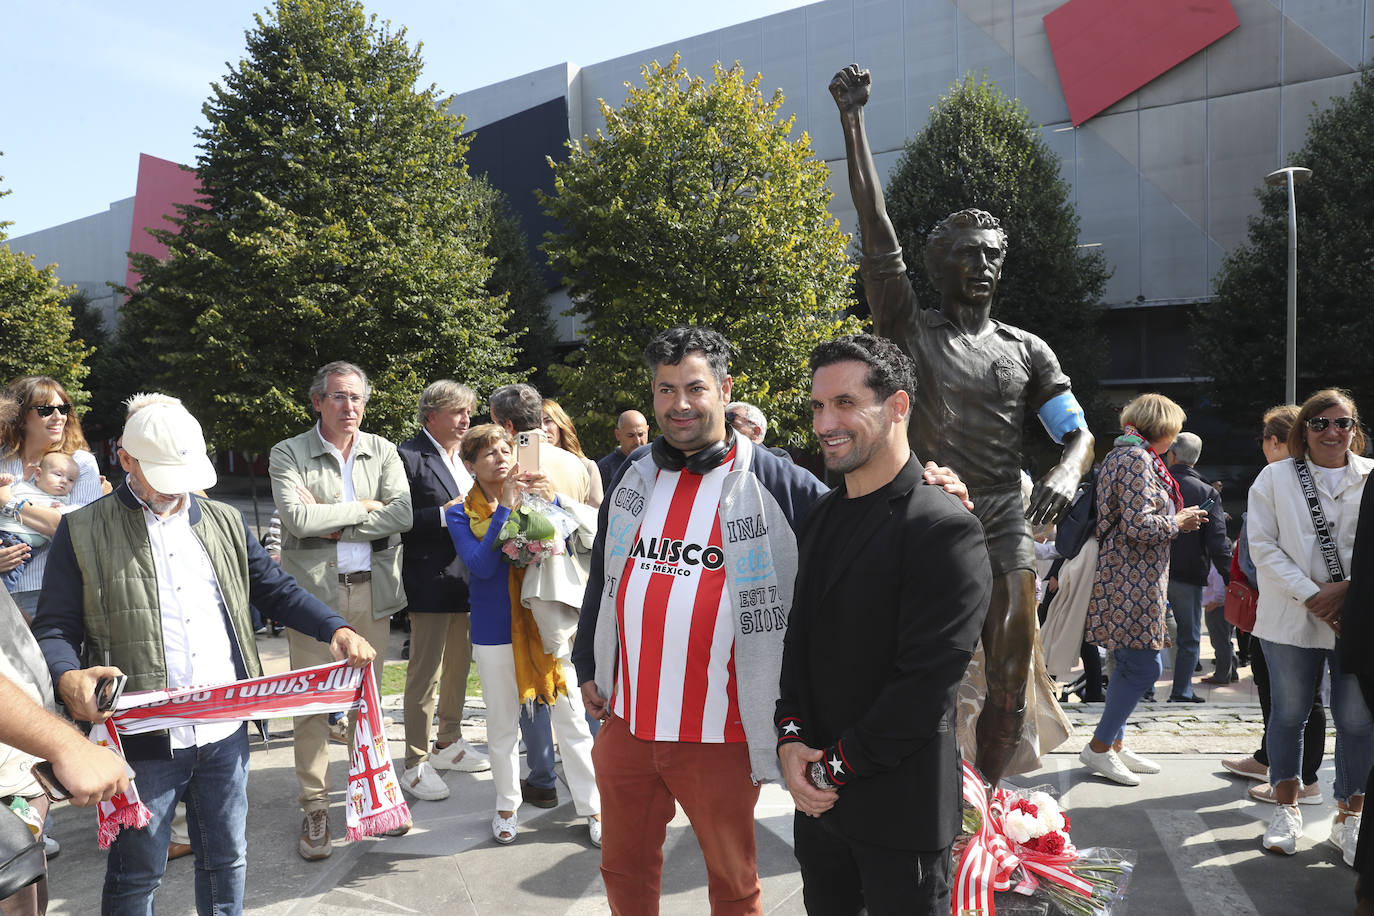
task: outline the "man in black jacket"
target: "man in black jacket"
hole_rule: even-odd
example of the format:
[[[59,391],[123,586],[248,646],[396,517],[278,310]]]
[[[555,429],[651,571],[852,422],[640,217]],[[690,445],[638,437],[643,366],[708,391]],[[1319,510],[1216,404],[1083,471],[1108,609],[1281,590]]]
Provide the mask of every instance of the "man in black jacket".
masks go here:
[[[961,769],[954,718],[957,689],[981,633],[991,594],[990,562],[980,523],[949,494],[921,484],[921,468],[906,439],[914,379],[911,360],[889,340],[859,334],[822,344],[811,354],[813,423],[828,470],[844,474],[844,483],[817,502],[800,534],[795,596],[785,643],[776,716],[782,772],[798,809],[794,823],[795,854],[800,864],[808,913],[949,913],[951,904],[952,843],[960,828]]]
[[[1194,469],[1202,451],[1202,440],[1193,432],[1181,432],[1166,455],[1166,462],[1182,493],[1184,507],[1201,506],[1210,499],[1209,518],[1198,531],[1182,533],[1172,542],[1169,573],[1168,598],[1177,624],[1173,684],[1169,701],[1200,703],[1205,701],[1193,692],[1192,677],[1200,655],[1200,637],[1203,619],[1201,597],[1208,575],[1209,561],[1226,581],[1229,577],[1231,547],[1227,537],[1220,494]],[[1229,682],[1234,672],[1234,658],[1231,648],[1229,626],[1213,635],[1212,641],[1218,666],[1211,682]],[[1214,630],[1209,621],[1209,633]]]

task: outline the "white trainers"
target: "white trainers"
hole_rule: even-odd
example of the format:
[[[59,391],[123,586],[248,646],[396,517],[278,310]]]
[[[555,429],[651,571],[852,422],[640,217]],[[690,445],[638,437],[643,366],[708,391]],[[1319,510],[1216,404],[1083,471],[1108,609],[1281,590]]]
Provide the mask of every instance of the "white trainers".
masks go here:
[[[1153,761],[1140,756],[1123,746],[1120,750],[1114,752],[1127,769],[1136,774],[1157,774],[1161,772],[1161,766]]]
[[[1118,783],[1129,786],[1138,786],[1141,780],[1126,767],[1119,756],[1110,748],[1100,753],[1092,750],[1091,745],[1086,745],[1078,757],[1082,763],[1095,773]]]
[[[1361,818],[1359,815],[1351,815],[1344,821],[1333,821],[1331,831],[1328,842],[1339,850],[1346,865],[1353,868]]]
[[[1301,813],[1296,805],[1277,805],[1275,813],[1262,839],[1263,849],[1287,855],[1295,855],[1297,848],[1297,842],[1303,831],[1303,821]]]
[[[460,739],[441,749],[436,746],[431,752],[429,761],[435,769],[468,772],[482,772],[490,769],[489,757],[468,744],[465,739]]]
[[[602,822],[598,817],[587,817],[589,829],[590,842],[596,847],[600,848],[602,845]]]
[[[420,800],[437,801],[447,798],[451,791],[426,760],[413,767],[405,769],[401,778],[401,789]]]

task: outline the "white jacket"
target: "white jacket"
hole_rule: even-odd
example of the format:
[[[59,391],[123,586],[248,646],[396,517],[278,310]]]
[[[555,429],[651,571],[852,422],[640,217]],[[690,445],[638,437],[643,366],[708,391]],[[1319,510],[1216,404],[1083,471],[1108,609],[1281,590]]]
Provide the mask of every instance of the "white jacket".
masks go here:
[[[1247,525],[1250,554],[1257,568],[1259,597],[1254,635],[1268,641],[1305,648],[1334,649],[1335,631],[1308,611],[1304,602],[1318,592],[1318,584],[1330,580],[1292,458],[1266,465],[1250,489]],[[1334,493],[1328,491],[1322,474],[1313,467],[1312,474],[1326,521],[1348,579],[1362,493],[1374,460],[1351,454],[1341,481]]]

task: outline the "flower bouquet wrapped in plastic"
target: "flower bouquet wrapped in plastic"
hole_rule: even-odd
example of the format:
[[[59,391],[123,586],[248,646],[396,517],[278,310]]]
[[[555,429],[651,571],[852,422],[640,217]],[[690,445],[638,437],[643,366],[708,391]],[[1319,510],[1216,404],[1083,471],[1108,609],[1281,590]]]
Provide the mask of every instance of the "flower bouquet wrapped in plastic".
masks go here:
[[[565,550],[564,539],[567,534],[560,532],[557,522],[565,522],[570,516],[556,505],[532,493],[524,493],[520,504],[510,515],[498,533],[501,551],[506,562],[517,567],[537,565],[546,556],[562,554]]]
[[[963,783],[964,807],[963,832],[955,843],[954,857],[956,864],[952,916],[1108,916],[1123,897],[1133,866],[1133,852],[1100,848],[1077,850],[1070,837],[1071,820],[1047,790],[996,790],[990,794],[978,772],[965,762]]]

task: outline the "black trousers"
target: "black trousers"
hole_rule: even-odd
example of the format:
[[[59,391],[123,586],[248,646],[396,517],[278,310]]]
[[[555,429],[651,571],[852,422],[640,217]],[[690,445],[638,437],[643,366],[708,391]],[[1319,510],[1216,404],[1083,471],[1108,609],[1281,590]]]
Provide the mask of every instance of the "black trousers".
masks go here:
[[[816,818],[797,812],[794,819],[794,854],[799,863],[803,882],[804,903],[809,916],[855,916],[866,908],[868,916],[946,916],[951,912],[952,870],[951,846],[934,852],[919,852],[875,846],[841,837]]]

